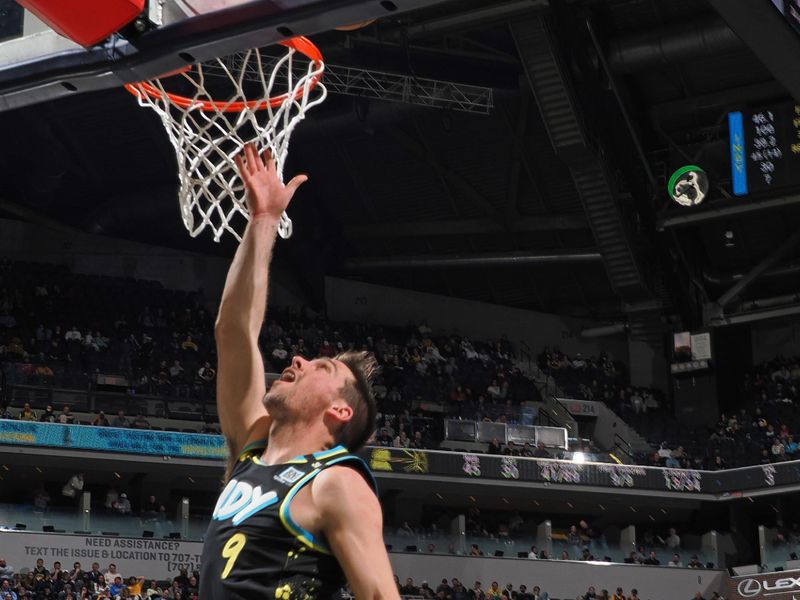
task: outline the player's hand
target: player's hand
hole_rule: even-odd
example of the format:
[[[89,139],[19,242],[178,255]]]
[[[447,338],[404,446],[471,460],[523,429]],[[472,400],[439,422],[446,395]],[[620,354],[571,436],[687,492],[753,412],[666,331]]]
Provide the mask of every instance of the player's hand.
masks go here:
[[[268,150],[264,151],[263,156],[259,157],[254,145],[250,143],[244,146],[243,152],[234,158],[247,191],[246,198],[246,204],[252,218],[263,215],[278,219],[286,209],[297,189],[308,179],[306,175],[295,176],[289,183],[284,185],[278,176],[275,163]]]

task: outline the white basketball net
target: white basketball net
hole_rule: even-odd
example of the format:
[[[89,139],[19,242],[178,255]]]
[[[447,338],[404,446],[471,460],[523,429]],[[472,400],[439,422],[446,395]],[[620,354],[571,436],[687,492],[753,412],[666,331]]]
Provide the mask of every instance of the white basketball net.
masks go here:
[[[287,47],[288,53],[276,60],[264,59],[257,49],[193,66],[191,70],[173,76],[185,78],[191,85],[190,105],[185,108],[176,104],[159,78],[133,85],[140,105],[152,108],[159,114],[178,157],[179,197],[182,219],[191,236],[196,237],[208,226],[212,231],[217,242],[226,230],[239,240],[250,217],[244,201],[245,189],[234,160],[247,143],[253,142],[260,154],[268,148],[275,162],[281,180],[291,134],[308,109],[322,102],[326,96],[325,88],[320,81],[314,87],[313,82],[321,77],[324,68],[323,64],[308,60],[307,69],[295,73],[295,50]],[[215,104],[205,85],[217,86],[225,79],[236,92],[221,105],[219,101]],[[289,238],[292,232],[292,222],[284,211],[281,217],[278,230],[280,237]],[[236,102],[252,103],[235,112],[224,112]],[[281,97],[281,103],[270,107],[269,98]],[[152,86],[150,93],[145,92],[144,84]],[[272,71],[265,75],[265,68]]]

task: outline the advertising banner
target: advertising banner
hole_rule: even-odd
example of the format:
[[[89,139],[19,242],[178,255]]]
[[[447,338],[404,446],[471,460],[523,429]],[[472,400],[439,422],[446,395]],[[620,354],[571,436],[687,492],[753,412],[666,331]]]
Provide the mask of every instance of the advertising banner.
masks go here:
[[[728,600],[758,600],[763,599],[786,600],[796,600],[800,595],[800,570],[796,570],[731,577],[729,583],[729,592],[727,596]]]
[[[42,558],[46,567],[50,570],[55,561],[60,561],[65,569],[70,570],[75,562],[80,562],[84,570],[90,570],[92,563],[97,562],[104,573],[112,562],[123,576],[143,576],[149,579],[170,579],[178,574],[181,569],[187,569],[190,573],[200,569],[202,543],[178,540],[170,540],[40,533],[11,531],[0,531],[0,547],[8,565],[12,566],[17,572],[34,567],[37,559]]]
[[[214,435],[101,427],[9,420],[0,420],[0,444],[52,447],[165,456],[210,459],[223,459],[227,456],[223,436]]]

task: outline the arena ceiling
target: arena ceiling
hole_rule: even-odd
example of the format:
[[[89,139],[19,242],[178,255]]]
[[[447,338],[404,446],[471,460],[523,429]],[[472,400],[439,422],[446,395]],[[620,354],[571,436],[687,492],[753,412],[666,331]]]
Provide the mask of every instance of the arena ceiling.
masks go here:
[[[322,276],[327,274],[517,307],[628,324],[635,335],[656,340],[666,320],[694,328],[726,316],[791,306],[800,286],[800,254],[794,240],[800,208],[796,191],[743,199],[732,199],[726,114],[731,111],[799,97],[800,77],[785,65],[795,46],[768,47],[771,36],[800,46],[800,38],[775,16],[749,31],[741,29],[749,10],[771,10],[768,0],[725,3],[720,0],[454,0],[348,33],[335,31],[313,36],[329,63],[493,88],[493,106],[487,116],[334,94],[301,125],[293,139],[287,172],[308,172],[311,178],[290,209],[296,227],[292,242],[278,242],[276,269],[318,306],[322,303]],[[234,244],[187,237],[178,217],[174,153],[154,113],[140,109],[125,91],[110,89],[0,113],[5,142],[0,150],[3,182],[0,213],[25,220],[220,255],[232,256]],[[705,206],[686,210],[667,199],[666,182],[673,170],[685,164],[700,164],[710,176],[711,189]]]

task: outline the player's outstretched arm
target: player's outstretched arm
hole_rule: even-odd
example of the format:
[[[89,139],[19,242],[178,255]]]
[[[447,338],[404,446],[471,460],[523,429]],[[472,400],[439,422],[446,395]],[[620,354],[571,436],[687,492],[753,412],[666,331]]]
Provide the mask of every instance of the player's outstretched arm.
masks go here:
[[[267,152],[260,158],[253,144],[248,144],[236,159],[239,172],[247,190],[246,201],[251,218],[228,272],[215,327],[218,357],[217,402],[221,428],[228,442],[231,456],[234,461],[246,444],[268,436],[270,421],[262,402],[266,389],[263,361],[258,345],[258,338],[263,322],[267,302],[269,267],[281,213],[286,209],[295,191],[307,178],[301,175],[294,178],[286,186],[280,181],[273,161]]]
[[[313,501],[319,516],[321,528],[325,538],[343,569],[355,597],[359,600],[399,600],[399,594],[395,583],[392,569],[384,543],[382,510],[378,499],[361,474],[349,467],[336,466],[327,469],[318,475],[312,486]]]

